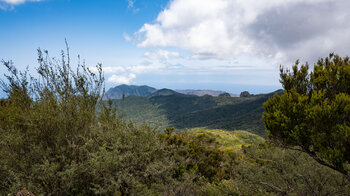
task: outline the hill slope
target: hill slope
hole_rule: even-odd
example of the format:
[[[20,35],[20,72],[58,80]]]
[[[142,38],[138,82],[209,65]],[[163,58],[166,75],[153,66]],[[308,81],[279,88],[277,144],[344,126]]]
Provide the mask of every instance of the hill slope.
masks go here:
[[[114,100],[114,104],[119,104],[119,109],[125,119],[131,120],[137,123],[141,123],[146,122],[160,130],[170,126],[180,129],[204,128],[211,129],[240,130],[244,130],[266,137],[265,130],[261,117],[263,112],[262,104],[275,93],[257,95],[246,97],[228,97],[198,96],[189,96],[178,93],[168,93],[173,91],[166,90],[164,94],[145,97],[130,96],[122,100]]]
[[[235,151],[240,150],[243,145],[248,145],[257,144],[261,143],[265,141],[264,138],[261,137],[255,134],[249,133],[250,132],[235,130],[237,131],[228,131],[217,129],[206,130],[202,129],[197,129],[189,131],[189,134],[197,135],[200,134],[206,134],[214,137],[222,149],[227,149]]]
[[[170,89],[163,88],[163,89],[158,90],[149,95],[150,97],[163,96],[175,95],[180,96],[187,96],[187,95],[180,93]]]
[[[105,97],[111,99],[121,99],[123,94],[125,95],[125,97],[132,95],[143,96],[147,96],[151,94],[157,90],[155,88],[144,85],[143,86],[127,85],[122,84],[124,85],[120,85],[113,88],[110,88],[106,93]]]

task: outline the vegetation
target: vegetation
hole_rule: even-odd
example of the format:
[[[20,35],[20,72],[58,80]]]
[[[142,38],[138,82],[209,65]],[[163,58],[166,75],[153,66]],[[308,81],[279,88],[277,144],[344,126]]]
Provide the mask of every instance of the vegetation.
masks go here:
[[[218,142],[219,148],[225,150],[239,151],[242,147],[243,146],[250,145],[254,144],[257,145],[264,142],[265,140],[261,137],[257,135],[250,133],[246,131],[229,131],[216,129],[212,130],[204,129],[193,129],[195,130],[188,131],[188,134],[197,136],[200,135],[207,135],[212,137],[215,138],[216,142]]]
[[[244,159],[235,168],[235,180],[239,182],[237,185],[240,191],[248,195],[260,195],[264,194],[281,195],[348,195],[350,189],[349,182],[339,173],[318,163],[303,152],[280,148],[264,144],[266,145],[252,146],[243,148],[244,153],[243,155]]]
[[[125,85],[120,85],[110,89],[107,91],[104,98],[107,99],[123,99],[123,95],[125,97],[132,95],[143,96],[147,96],[151,94],[156,91],[156,89],[145,85],[143,86],[127,85],[123,84]]]
[[[114,104],[118,105],[123,118],[141,124],[145,122],[157,128],[157,130],[162,130],[168,127],[173,127],[184,130],[195,128],[219,129],[232,130],[244,130],[266,137],[265,129],[262,122],[261,117],[263,110],[262,104],[269,98],[273,96],[274,93],[258,95],[247,97],[236,97],[222,96],[218,97],[208,96],[194,96],[184,95],[167,89],[163,89],[154,93],[148,97],[129,96],[122,100],[113,100]],[[281,94],[281,91],[276,92]]]
[[[270,139],[278,141],[284,146],[305,152],[321,164],[331,168],[341,173],[350,181],[350,96],[350,61],[348,57],[342,58],[337,55],[331,54],[324,59],[320,59],[314,67],[313,71],[309,72],[309,66],[307,63],[298,67],[298,60],[291,70],[281,68],[281,82],[285,90],[282,95],[276,95],[265,103],[264,106],[266,113],[264,113],[263,118]]]
[[[149,96],[154,93],[158,90],[152,87],[150,87],[146,85],[139,86],[133,85],[128,85],[122,84],[109,89],[106,93],[105,98],[106,100],[107,96],[110,99],[121,99],[123,94],[126,96],[134,95],[143,97],[145,96]],[[214,96],[218,96],[222,94],[226,96],[233,96],[237,97],[239,95],[231,94],[230,94],[224,91],[204,90],[193,90],[189,89],[185,90],[181,90],[175,89],[177,90],[163,89],[159,89],[160,92],[161,91],[169,91],[171,94],[178,93],[186,95],[199,96],[209,95]]]
[[[72,71],[69,58],[62,51],[62,58],[58,65],[54,59],[50,59],[47,52],[43,53],[39,49],[39,66],[37,70],[40,77],[36,79],[28,76],[26,72],[20,72],[9,62],[3,62],[10,73],[7,77],[8,83],[3,82],[4,89],[8,94],[8,98],[1,101],[0,118],[0,157],[0,193],[14,193],[20,190],[22,186],[34,193],[41,193],[45,195],[80,195],[103,194],[107,195],[116,194],[131,194],[150,189],[153,184],[161,185],[168,182],[166,176],[170,176],[172,162],[164,154],[166,153],[152,128],[145,126],[135,126],[131,123],[127,123],[116,116],[116,110],[103,104],[100,98],[102,92],[103,81],[101,65],[97,66],[98,74],[93,73],[84,65],[78,64],[76,73]],[[101,111],[96,110],[98,103],[102,103]]]
[[[102,65],[97,65],[98,73],[93,73],[83,64],[78,64],[75,72],[70,64],[69,53],[62,52],[62,60],[56,60],[49,57],[48,52],[39,50],[38,78],[31,77],[28,73],[18,71],[10,61],[2,63],[8,70],[7,81],[1,83],[9,97],[0,101],[0,195],[14,194],[21,190],[27,190],[37,195],[347,195],[350,190],[350,184],[343,175],[319,163],[303,152],[275,147],[258,136],[244,131],[203,130],[199,129],[186,132],[176,132],[172,127],[160,132],[146,124],[138,125],[124,120],[112,101],[102,101],[103,91]],[[154,96],[161,103],[168,98],[175,100],[189,101],[199,108],[214,104],[219,107],[230,103],[237,108],[253,107],[267,97],[263,95],[250,97],[239,100],[221,96],[213,100],[210,96],[204,97],[207,102],[170,96]],[[185,108],[170,104],[168,109],[186,111]],[[252,104],[234,105],[242,100]]]

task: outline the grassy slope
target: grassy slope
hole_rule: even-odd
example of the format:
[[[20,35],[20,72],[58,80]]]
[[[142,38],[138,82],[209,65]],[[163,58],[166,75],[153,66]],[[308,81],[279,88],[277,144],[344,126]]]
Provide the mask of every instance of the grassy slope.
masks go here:
[[[242,131],[238,130],[234,131],[228,131],[217,129],[210,129],[212,130],[204,129],[195,129],[188,132],[191,134],[197,135],[200,134],[207,134],[216,138],[216,140],[220,146],[224,149],[227,149],[236,151],[240,149],[241,149],[242,145],[246,145],[257,144],[264,142],[265,140],[261,137],[255,134],[250,133],[246,131]]]

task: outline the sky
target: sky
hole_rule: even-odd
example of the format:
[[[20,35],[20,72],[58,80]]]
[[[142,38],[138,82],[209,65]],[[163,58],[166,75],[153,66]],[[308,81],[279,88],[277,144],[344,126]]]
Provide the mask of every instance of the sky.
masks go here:
[[[102,63],[107,89],[120,84],[147,85],[157,88],[186,89],[204,89],[221,90],[237,94],[245,90],[255,94],[270,92],[282,88],[279,82],[279,66],[291,67],[298,58],[303,63],[308,62],[312,65],[321,57],[326,57],[329,53],[334,52],[342,56],[349,55],[350,45],[350,1],[345,0],[176,0],[0,0],[0,59],[13,61],[16,67],[23,71],[27,66],[33,74],[37,65],[37,48],[48,50],[51,57],[59,57],[61,49],[65,49],[65,38],[69,45],[71,59],[73,63],[78,61],[78,54],[91,69],[98,63]],[[0,70],[2,80],[6,69],[1,65]]]

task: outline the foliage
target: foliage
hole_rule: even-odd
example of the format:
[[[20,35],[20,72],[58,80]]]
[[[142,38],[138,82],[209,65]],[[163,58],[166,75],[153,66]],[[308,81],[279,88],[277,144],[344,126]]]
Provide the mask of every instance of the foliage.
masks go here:
[[[243,98],[239,97],[229,97],[223,96],[219,97],[207,96],[188,96],[174,93],[176,94],[165,95],[156,95],[149,97],[127,96],[124,101],[120,100],[113,100],[113,103],[118,105],[123,118],[127,120],[131,120],[136,123],[141,124],[145,122],[157,128],[158,131],[172,126],[183,130],[201,127],[211,129],[240,130],[246,130],[266,138],[265,129],[261,117],[263,110],[262,104],[274,94],[257,95]]]
[[[194,136],[189,134],[184,133],[172,134],[172,128],[167,128],[165,133],[159,135],[160,139],[165,142],[169,149],[172,153],[176,162],[177,168],[174,170],[173,177],[181,179],[185,173],[187,171],[198,174],[206,178],[210,181],[221,177],[224,171],[222,166],[224,161],[225,161],[224,152],[220,150],[214,137],[210,137],[209,135],[205,134],[199,134]]]
[[[124,101],[122,100],[113,100],[113,106],[117,105],[118,107],[118,111],[121,117],[126,120],[130,120],[135,123],[140,124],[146,123],[153,127],[155,127],[158,131],[167,128],[170,123],[166,117],[163,113],[164,112],[155,105],[151,104],[147,98],[136,96],[130,95],[132,96],[125,97]]]
[[[103,91],[102,65],[97,66],[98,73],[93,73],[83,64],[79,63],[75,72],[71,66],[68,53],[63,53],[60,60],[48,57],[48,52],[39,50],[38,78],[31,77],[25,72],[20,72],[9,62],[2,61],[9,72],[6,82],[2,81],[2,87],[8,94],[8,98],[0,100],[0,195],[14,194],[24,188],[37,195],[239,195],[280,194],[321,195],[334,194],[341,195],[349,192],[349,183],[338,173],[319,164],[303,153],[271,147],[265,143],[257,146],[263,139],[250,133],[239,131],[230,132],[221,130],[193,130],[189,132],[176,132],[171,127],[162,132],[157,132],[147,124],[136,125],[121,118],[122,114],[115,106],[113,101],[102,101]],[[213,99],[205,95],[203,99],[183,99],[184,103],[193,103],[195,107],[204,108],[211,104],[220,107],[230,103],[243,113],[256,106],[267,97],[263,95],[246,98],[232,99],[228,97],[218,97]],[[167,96],[157,96],[147,100],[167,100]],[[169,113],[176,112],[176,104],[169,104]],[[178,110],[186,113],[186,107],[181,105]],[[169,96],[170,100],[177,100],[182,98]],[[241,149],[242,144],[250,144],[245,146]],[[131,100],[127,97],[125,103]]]
[[[123,84],[109,89],[106,93],[104,98],[107,99],[122,99],[128,96],[132,95],[143,96],[147,96],[151,94],[156,91],[156,89],[145,85],[143,86],[127,85]]]
[[[323,166],[318,163],[305,153],[298,151],[290,150],[272,146],[268,144],[263,144],[245,147],[243,148],[244,158],[235,168],[234,179],[236,180],[235,185],[241,192],[250,195],[261,195],[263,194],[282,195],[348,195],[350,188],[349,182],[339,173],[327,167]]]
[[[215,139],[219,146],[219,148],[223,150],[236,151],[236,152],[241,150],[242,146],[248,146],[254,144],[259,144],[264,142],[265,140],[261,137],[257,135],[244,131],[234,130],[236,131],[229,131],[216,129],[212,130],[202,129],[193,129],[195,130],[188,131],[188,134],[197,136],[197,135],[201,134],[205,134],[211,137],[215,138]]]
[[[281,95],[276,95],[265,103],[264,107],[266,111],[263,115],[263,120],[269,136],[272,140],[276,140],[291,148],[297,147],[296,149],[306,152],[318,162],[342,173],[350,180],[349,172],[350,150],[350,62],[348,57],[341,58],[337,55],[331,54],[324,59],[321,58],[314,66],[313,71],[309,72],[309,64],[299,66],[298,60],[291,70],[281,68],[281,83],[286,91]]]
[[[117,116],[116,109],[103,104],[101,100],[103,81],[101,65],[97,66],[98,74],[93,73],[83,64],[78,64],[76,72],[72,71],[69,56],[62,52],[62,57],[60,61],[50,58],[47,52],[38,51],[39,57],[39,66],[37,70],[40,77],[36,79],[28,76],[27,72],[20,72],[9,62],[3,62],[9,73],[7,82],[3,82],[3,88],[8,94],[8,99],[1,100],[0,109],[0,160],[0,192],[9,192],[16,193],[23,187],[36,194],[53,195],[134,194],[151,190],[154,184],[158,186],[157,190],[161,191],[162,184],[167,183],[171,172],[172,163],[159,141],[156,132],[147,125],[139,126],[123,121]],[[98,112],[95,108],[101,108]]]

